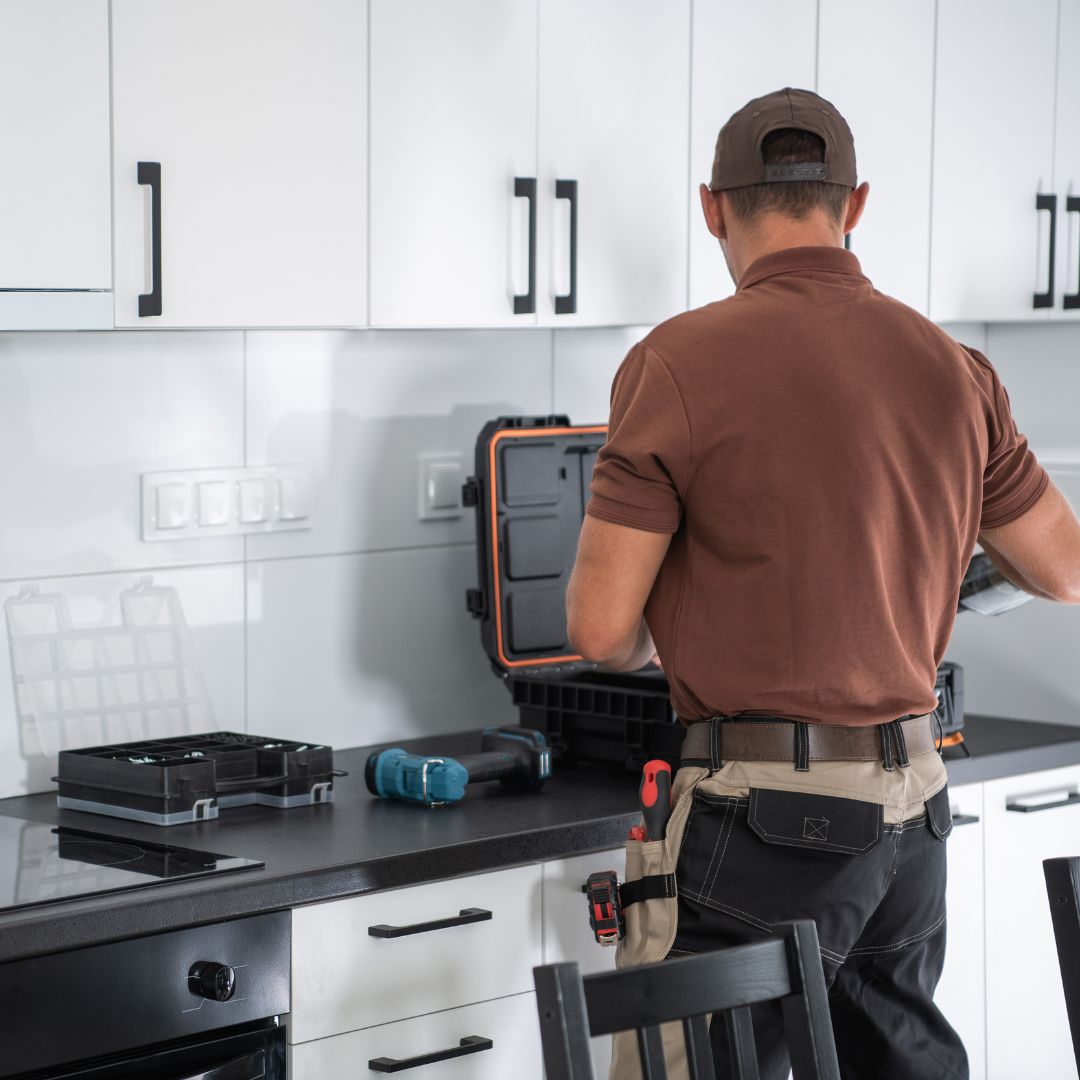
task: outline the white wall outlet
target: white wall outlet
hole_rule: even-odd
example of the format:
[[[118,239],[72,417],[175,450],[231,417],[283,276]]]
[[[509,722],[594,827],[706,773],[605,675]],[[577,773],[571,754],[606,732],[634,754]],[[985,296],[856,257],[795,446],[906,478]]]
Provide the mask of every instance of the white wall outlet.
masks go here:
[[[141,520],[143,541],[185,539],[311,528],[312,502],[310,477],[306,466],[295,464],[245,467],[229,467],[143,474],[141,478]]]
[[[419,516],[421,520],[436,520],[460,517],[462,511],[461,491],[464,478],[462,455],[450,453],[421,455],[419,459]]]

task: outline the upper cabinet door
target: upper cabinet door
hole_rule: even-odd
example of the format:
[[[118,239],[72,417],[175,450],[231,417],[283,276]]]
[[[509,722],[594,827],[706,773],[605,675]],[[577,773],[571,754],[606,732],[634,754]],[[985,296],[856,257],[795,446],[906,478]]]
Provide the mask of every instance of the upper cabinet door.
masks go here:
[[[929,302],[930,197],[933,112],[934,0],[909,0],[905,4],[875,5],[872,18],[867,20],[865,0],[820,0],[818,92],[835,105],[848,122],[854,135],[858,180],[870,182],[869,198],[862,219],[850,236],[850,246],[865,272],[879,290],[926,314]]]
[[[111,290],[109,176],[109,53],[107,0],[3,0],[0,4],[0,141],[5,165],[0,170],[0,290]]]
[[[371,0],[371,323],[380,326],[499,326],[535,324],[537,305],[537,104],[537,0]],[[530,261],[534,288],[529,297]]]
[[[730,296],[736,290],[717,240],[708,231],[700,205],[699,184],[709,183],[718,132],[731,115],[750,100],[786,86],[816,90],[815,55],[817,4],[808,0],[760,0],[752,4],[731,0],[694,0],[691,118],[690,205],[690,306],[695,307]]]
[[[685,310],[687,298],[687,185],[690,34],[690,2],[686,0],[542,0],[540,7],[539,71],[541,252],[539,321],[547,326],[653,324]]]
[[[366,324],[366,104],[367,8],[363,0],[113,0],[114,206],[117,326],[353,326]]]
[[[1075,61],[1080,55],[1080,0],[1060,0],[1057,76],[1055,158],[1053,191],[1057,195],[1059,224],[1057,240],[1054,308],[1051,317],[1055,319],[1074,319],[1080,317],[1080,134],[1080,65]]]
[[[994,321],[1045,318],[1050,310],[1050,210],[1037,210],[1037,196],[1054,194],[1053,157],[1058,0],[939,0],[938,15],[932,211],[930,316],[937,321]],[[1059,223],[1063,208],[1059,197],[1056,215]],[[1036,294],[1049,297],[1037,305]]]

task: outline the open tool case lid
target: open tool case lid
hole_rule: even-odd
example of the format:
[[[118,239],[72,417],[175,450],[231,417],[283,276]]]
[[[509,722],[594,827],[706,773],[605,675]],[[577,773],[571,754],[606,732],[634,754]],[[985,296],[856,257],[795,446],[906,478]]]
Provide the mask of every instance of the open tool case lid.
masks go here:
[[[572,426],[566,416],[502,417],[488,423],[477,438],[475,473],[465,486],[464,503],[476,507],[479,587],[467,592],[468,610],[480,621],[483,645],[496,668],[508,672],[568,665],[593,668],[573,653],[566,636],[565,595],[589,493],[589,483],[596,456],[606,437],[607,426]]]

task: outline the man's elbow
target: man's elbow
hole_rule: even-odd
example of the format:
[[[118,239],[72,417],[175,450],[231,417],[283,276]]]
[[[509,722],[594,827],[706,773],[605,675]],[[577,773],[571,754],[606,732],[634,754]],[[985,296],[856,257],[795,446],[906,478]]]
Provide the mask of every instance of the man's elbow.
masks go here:
[[[614,632],[612,627],[599,621],[585,621],[571,616],[568,620],[568,635],[571,646],[576,653],[588,661],[606,666],[616,666],[624,659],[627,652],[627,636]]]

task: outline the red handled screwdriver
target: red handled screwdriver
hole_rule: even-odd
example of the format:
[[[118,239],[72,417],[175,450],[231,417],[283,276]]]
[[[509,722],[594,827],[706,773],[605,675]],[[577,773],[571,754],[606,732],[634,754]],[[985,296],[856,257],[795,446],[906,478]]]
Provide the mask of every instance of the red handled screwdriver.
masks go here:
[[[667,824],[671,811],[671,786],[672,782],[671,767],[668,762],[660,759],[654,759],[647,762],[644,766],[639,794],[644,822],[645,840],[660,840],[664,838]]]

